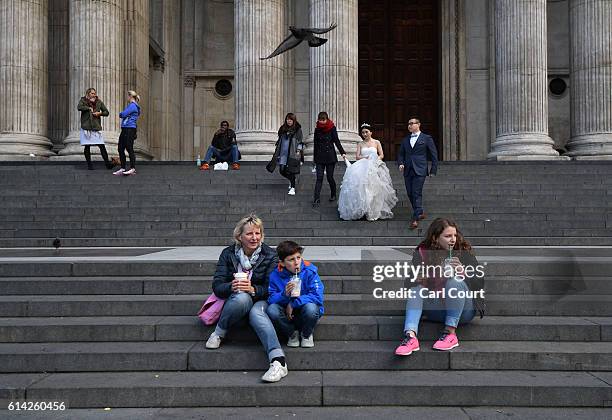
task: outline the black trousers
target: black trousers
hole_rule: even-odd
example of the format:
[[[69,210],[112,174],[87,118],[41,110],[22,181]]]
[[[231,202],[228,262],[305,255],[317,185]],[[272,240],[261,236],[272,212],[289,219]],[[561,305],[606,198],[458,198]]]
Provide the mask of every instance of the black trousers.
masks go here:
[[[326,164],[316,163],[316,181],[314,195],[314,199],[315,201],[320,199],[320,195],[323,182],[323,177],[325,171],[327,175],[327,180],[329,184],[332,197],[336,197],[336,183],[334,179],[334,171],[336,162]]]
[[[287,167],[286,165],[281,165],[279,169],[279,173],[290,181],[291,188],[295,188],[295,183],[296,177],[294,173],[292,173],[288,172]]]
[[[130,168],[135,168],[136,160],[134,150],[134,142],[136,138],[137,128],[122,128],[121,131],[118,143],[118,151],[121,163],[121,167],[126,170],[126,158],[125,154],[126,148],[129,155],[130,161]]]
[[[110,164],[107,151],[104,144],[100,144],[98,145],[97,145],[100,151],[100,153],[104,161],[107,165]],[[90,164],[91,166],[91,156],[90,145],[85,145],[84,148],[84,155],[89,166]]]

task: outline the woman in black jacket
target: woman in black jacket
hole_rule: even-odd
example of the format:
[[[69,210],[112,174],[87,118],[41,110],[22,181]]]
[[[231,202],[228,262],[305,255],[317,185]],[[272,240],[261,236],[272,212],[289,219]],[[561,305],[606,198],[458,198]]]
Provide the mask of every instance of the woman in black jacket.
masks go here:
[[[270,363],[270,368],[261,379],[267,382],[277,382],[288,373],[284,355],[274,327],[267,314],[267,300],[270,273],[278,266],[278,258],[275,251],[263,243],[264,238],[263,223],[257,216],[251,215],[240,220],[234,230],[234,244],[224,249],[219,258],[213,280],[212,288],[215,295],[226,300],[215,329],[206,342],[206,349],[218,349],[229,328],[248,315],[249,323],[255,331],[266,350]]]
[[[295,183],[296,175],[300,173],[300,152],[303,148],[303,137],[301,127],[293,113],[288,113],[285,118],[285,123],[278,129],[278,140],[275,148],[274,157],[277,157],[277,162],[279,166],[279,173],[284,177],[288,179],[290,183],[288,194],[295,195]]]
[[[316,166],[316,182],[312,206],[317,208],[320,204],[320,194],[322,186],[324,172],[327,172],[327,178],[331,192],[331,196],[330,201],[336,201],[336,184],[334,178],[334,171],[337,160],[336,152],[334,146],[336,147],[344,159],[346,154],[339,140],[337,130],[333,121],[329,119],[327,112],[319,112],[318,119],[314,134],[314,162]]]

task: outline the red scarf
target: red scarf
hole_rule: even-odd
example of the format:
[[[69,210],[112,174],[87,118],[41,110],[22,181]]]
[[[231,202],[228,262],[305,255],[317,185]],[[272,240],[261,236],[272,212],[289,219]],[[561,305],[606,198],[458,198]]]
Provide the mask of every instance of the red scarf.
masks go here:
[[[325,124],[322,123],[318,121],[317,122],[316,128],[320,129],[323,133],[326,133],[330,131],[335,127],[334,123],[331,119],[327,119]]]
[[[89,105],[94,111],[94,113],[96,108],[96,104],[98,100],[98,99],[96,96],[93,101],[88,98],[87,97],[87,101]]]

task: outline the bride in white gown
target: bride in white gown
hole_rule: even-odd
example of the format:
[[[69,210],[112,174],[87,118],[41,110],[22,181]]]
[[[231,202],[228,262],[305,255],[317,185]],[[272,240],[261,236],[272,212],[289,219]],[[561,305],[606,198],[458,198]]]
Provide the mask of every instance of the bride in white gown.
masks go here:
[[[359,220],[365,216],[369,221],[393,218],[392,208],[397,204],[398,199],[387,167],[382,160],[384,156],[380,142],[372,138],[372,127],[367,124],[362,124],[361,133],[363,140],[357,147],[357,161],[347,168],[342,181],[338,206],[340,218],[344,220]]]

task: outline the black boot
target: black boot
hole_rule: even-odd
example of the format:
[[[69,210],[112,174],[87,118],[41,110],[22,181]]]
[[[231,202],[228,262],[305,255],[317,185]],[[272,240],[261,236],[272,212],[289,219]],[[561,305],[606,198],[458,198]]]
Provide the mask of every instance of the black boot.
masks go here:
[[[112,163],[109,160],[108,154],[106,150],[105,145],[100,145],[99,147],[101,155],[105,163],[106,168],[108,169],[112,169],[113,167]]]
[[[87,163],[88,170],[92,170],[94,169],[93,166],[91,159],[90,147],[89,146],[85,146],[84,149],[84,155],[86,159]]]

